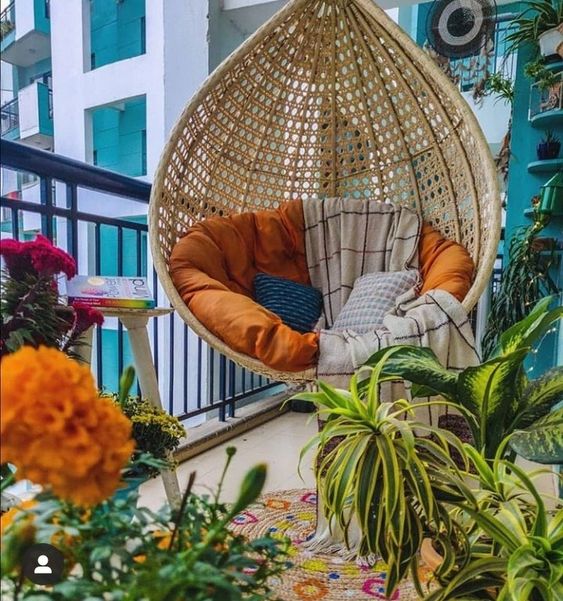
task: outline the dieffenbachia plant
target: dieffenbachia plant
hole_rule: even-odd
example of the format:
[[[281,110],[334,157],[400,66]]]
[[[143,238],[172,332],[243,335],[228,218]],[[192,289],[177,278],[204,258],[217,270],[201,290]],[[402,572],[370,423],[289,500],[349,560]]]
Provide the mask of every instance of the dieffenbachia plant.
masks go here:
[[[524,360],[541,337],[545,335],[563,315],[563,307],[549,309],[553,296],[541,300],[526,317],[503,333],[491,357],[482,364],[456,372],[445,369],[430,349],[403,345],[395,346],[393,354],[387,355],[385,350],[379,351],[367,360],[366,365],[378,365],[385,356],[385,364],[382,371],[382,380],[404,379],[413,383],[412,392],[414,397],[441,395],[446,401],[456,404],[469,423],[476,448],[488,459],[493,459],[503,439],[517,431],[533,428],[539,419],[548,415],[554,406],[563,399],[563,367],[556,367],[534,381],[527,377]],[[546,447],[554,450],[563,448],[563,428],[549,427],[542,430],[541,438]],[[514,450],[523,449],[523,444],[517,444],[524,436],[519,433],[515,435]],[[540,435],[535,430],[535,440],[539,441]],[[560,457],[554,456],[552,463],[557,462]]]

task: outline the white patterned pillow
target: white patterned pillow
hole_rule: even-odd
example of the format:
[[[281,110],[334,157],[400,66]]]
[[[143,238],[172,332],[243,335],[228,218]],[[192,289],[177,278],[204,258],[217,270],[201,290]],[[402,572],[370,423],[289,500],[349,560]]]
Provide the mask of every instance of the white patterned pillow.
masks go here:
[[[349,298],[336,319],[331,329],[336,331],[351,330],[360,335],[374,330],[382,325],[384,316],[394,308],[397,298],[417,284],[419,275],[417,270],[406,270],[395,272],[377,272],[364,275],[356,279],[354,286]]]

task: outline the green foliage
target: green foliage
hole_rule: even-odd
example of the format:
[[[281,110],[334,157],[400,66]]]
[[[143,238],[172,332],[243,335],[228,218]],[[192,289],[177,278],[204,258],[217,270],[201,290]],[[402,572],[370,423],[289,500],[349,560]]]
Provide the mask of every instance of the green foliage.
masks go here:
[[[11,277],[7,271],[3,270],[1,278],[1,297],[0,301],[2,354],[15,352],[22,346],[28,344],[36,347],[42,344],[51,347],[62,348],[67,340],[67,333],[73,324],[74,316],[73,310],[59,303],[58,291],[53,285],[53,279],[35,275],[30,273],[19,279]]]
[[[309,442],[301,454],[317,444],[320,463],[317,470],[317,487],[327,520],[344,531],[347,543],[352,516],[356,518],[361,530],[360,555],[379,555],[388,565],[386,595],[390,597],[400,581],[409,571],[417,579],[417,554],[424,535],[431,535],[440,539],[448,559],[443,568],[443,572],[450,570],[460,552],[456,544],[463,546],[463,537],[455,536],[455,527],[443,502],[455,502],[464,498],[460,491],[464,487],[457,468],[449,454],[449,446],[455,447],[464,458],[464,448],[455,436],[414,420],[411,407],[407,401],[382,402],[379,393],[383,364],[401,349],[387,349],[372,368],[361,370],[369,373],[369,383],[361,391],[358,386],[359,373],[352,377],[349,391],[338,390],[320,381],[319,392],[298,394],[294,398],[318,404],[320,415],[329,418],[322,431]],[[331,439],[345,436],[343,441],[331,450]],[[421,434],[433,435],[424,438]]]
[[[510,23],[517,28],[506,37],[506,41],[510,43],[509,51],[512,51],[522,44],[529,43],[537,43],[540,35],[545,32],[556,27],[563,22],[563,3],[559,0],[530,0],[525,3],[528,6]]]
[[[255,500],[261,492],[265,477],[265,466],[259,465],[249,471],[245,477],[239,497],[230,507],[211,497],[194,495],[191,490],[195,478],[193,473],[180,508],[175,513],[167,506],[156,512],[137,506],[138,492],[132,491],[126,499],[112,498],[88,512],[45,494],[39,496],[37,505],[21,513],[8,527],[3,537],[2,570],[3,591],[10,599],[34,601],[39,593],[30,582],[21,582],[19,568],[21,557],[27,546],[36,542],[52,542],[63,552],[69,573],[44,596],[52,601],[74,601],[78,599],[106,599],[125,601],[263,601],[273,598],[267,580],[284,570],[288,542],[267,536],[250,541],[232,532],[230,525],[233,518]]]
[[[524,68],[524,74],[535,82],[541,90],[545,90],[556,84],[558,81],[555,72],[545,67],[545,60],[542,56],[535,60],[526,64]]]
[[[462,510],[472,519],[481,533],[489,542],[488,553],[474,547],[471,561],[461,568],[456,575],[440,588],[427,596],[424,601],[496,599],[503,601],[558,601],[563,598],[563,509],[558,509],[550,519],[541,497],[525,473],[516,466],[507,462],[501,462],[514,479],[519,479],[522,486],[533,498],[534,504],[528,503],[526,512],[521,511],[522,499],[519,495],[500,506],[493,507],[464,505]]]
[[[499,72],[490,74],[486,79],[485,84],[485,95],[493,94],[497,96],[497,101],[502,100],[512,106],[514,99],[514,84],[513,80],[505,77]]]
[[[563,408],[560,408],[539,419],[525,430],[518,430],[514,432],[510,439],[510,445],[515,452],[526,459],[538,463],[563,465]]]
[[[539,234],[546,224],[540,216],[536,214],[533,225],[520,228],[515,231],[509,246],[508,263],[504,269],[500,286],[498,290],[493,296],[486,329],[482,341],[483,355],[489,357],[501,333],[517,322],[523,319],[537,302],[548,295],[558,293],[558,288],[548,272],[557,259],[555,252],[545,256],[535,242]]]
[[[170,415],[160,408],[153,405],[150,401],[134,396],[125,396],[124,400],[120,401],[119,394],[101,395],[108,396],[114,400],[120,407],[125,416],[129,418],[132,424],[132,435],[135,441],[138,452],[151,454],[155,458],[165,460],[177,448],[182,437],[186,437],[186,431],[177,418]],[[153,476],[158,474],[158,470],[149,469],[145,465],[136,475],[142,475]]]
[[[468,421],[476,447],[487,458],[492,459],[505,438],[517,430],[527,428],[550,411],[563,397],[563,367],[556,368],[539,380],[529,382],[523,363],[525,358],[539,338],[544,335],[563,314],[563,307],[549,310],[550,297],[539,302],[527,317],[517,323],[503,333],[489,360],[475,367],[470,367],[458,372],[450,372],[443,368],[432,351],[410,346],[396,346],[390,355],[387,350],[378,351],[367,361],[367,365],[379,365],[385,360],[382,374],[385,379],[404,379],[413,382],[412,394],[416,396],[440,395],[450,402],[458,405]]]

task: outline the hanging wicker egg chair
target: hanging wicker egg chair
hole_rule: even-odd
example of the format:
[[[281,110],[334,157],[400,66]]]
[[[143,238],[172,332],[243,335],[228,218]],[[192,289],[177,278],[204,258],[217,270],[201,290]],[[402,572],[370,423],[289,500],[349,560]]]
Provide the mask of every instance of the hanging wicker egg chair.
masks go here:
[[[314,370],[297,373],[279,372],[246,355],[234,351],[205,328],[189,310],[171,282],[167,265],[174,245],[191,225],[208,217],[277,207],[286,200],[333,197],[374,199],[406,205],[414,209],[445,237],[463,244],[476,264],[475,280],[463,303],[467,311],[474,306],[490,278],[500,233],[500,199],[495,166],[485,139],[474,115],[455,86],[432,61],[372,0],[291,0],[212,73],[186,107],[173,130],[156,172],[149,211],[150,242],[157,275],[177,312],[198,336],[239,364],[277,380],[298,381],[314,379]]]

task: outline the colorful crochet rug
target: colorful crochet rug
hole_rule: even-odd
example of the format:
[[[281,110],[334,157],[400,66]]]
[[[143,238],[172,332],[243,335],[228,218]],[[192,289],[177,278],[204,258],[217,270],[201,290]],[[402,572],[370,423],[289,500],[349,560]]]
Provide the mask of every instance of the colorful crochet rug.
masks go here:
[[[338,556],[319,553],[312,553],[303,548],[303,543],[313,535],[315,529],[316,513],[316,492],[299,489],[273,492],[264,496],[261,501],[236,517],[234,521],[235,530],[251,538],[258,538],[268,533],[289,538],[292,542],[287,570],[271,584],[282,601],[368,601],[388,599],[384,594],[386,574],[386,566],[382,563],[369,567],[345,560]],[[391,600],[410,601],[420,600],[411,581],[405,580],[394,594]],[[421,580],[426,581],[430,574],[421,567]]]

